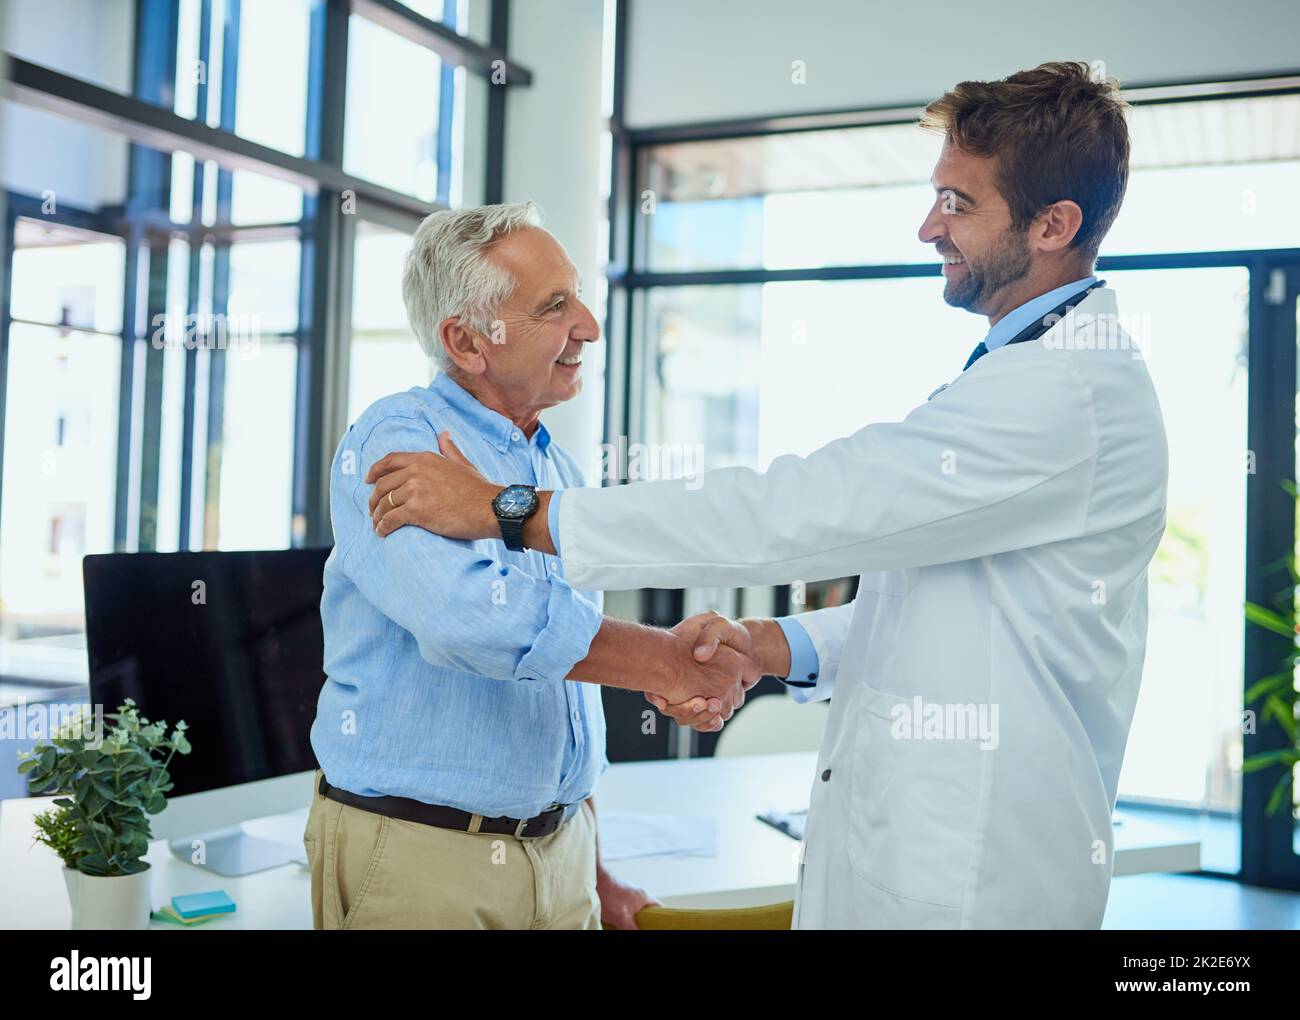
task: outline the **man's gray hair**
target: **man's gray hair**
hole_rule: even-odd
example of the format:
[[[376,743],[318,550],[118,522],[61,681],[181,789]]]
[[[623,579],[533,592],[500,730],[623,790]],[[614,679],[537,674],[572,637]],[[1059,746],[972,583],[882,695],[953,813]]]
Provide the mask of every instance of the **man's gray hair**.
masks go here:
[[[439,338],[439,326],[446,318],[457,318],[467,326],[491,337],[499,305],[511,295],[516,282],[510,273],[490,260],[487,251],[497,239],[517,229],[542,226],[539,208],[530,202],[492,205],[433,212],[418,226],[403,269],[402,292],[409,322],[425,354],[445,370],[451,362]]]

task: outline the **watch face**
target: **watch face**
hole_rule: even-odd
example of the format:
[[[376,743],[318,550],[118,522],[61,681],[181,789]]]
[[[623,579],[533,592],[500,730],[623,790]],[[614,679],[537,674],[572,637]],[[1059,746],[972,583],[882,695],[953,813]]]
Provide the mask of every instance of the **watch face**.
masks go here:
[[[522,485],[510,485],[494,498],[494,507],[499,515],[508,518],[519,518],[526,517],[534,508],[537,502],[535,491],[530,487]]]

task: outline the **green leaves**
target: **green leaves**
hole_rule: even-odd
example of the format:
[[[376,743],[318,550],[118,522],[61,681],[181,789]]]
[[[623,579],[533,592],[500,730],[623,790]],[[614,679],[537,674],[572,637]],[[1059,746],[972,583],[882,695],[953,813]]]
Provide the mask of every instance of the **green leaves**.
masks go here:
[[[102,717],[112,721],[98,747],[89,747],[97,734],[90,725],[69,729],[50,743],[37,745],[17,766],[19,773],[26,776],[31,794],[62,794],[54,801],[55,809],[38,818],[37,841],[52,847],[67,864],[90,876],[135,875],[149,866],[143,861],[151,834],[148,818],[166,807],[165,794],[173,788],[167,766],[172,754],[188,754],[191,750],[184,723],[178,723],[168,735],[165,721],[151,722],[140,715],[129,698],[114,712]]]
[[[1256,680],[1248,686],[1243,699],[1248,706],[1262,701],[1261,720],[1275,722],[1291,746],[1271,749],[1248,756],[1243,762],[1242,773],[1251,773],[1273,768],[1281,768],[1281,774],[1271,792],[1266,809],[1270,815],[1285,808],[1290,812],[1292,801],[1289,796],[1296,766],[1300,759],[1300,735],[1296,714],[1300,694],[1296,688],[1297,669],[1300,665],[1300,620],[1297,610],[1300,605],[1300,575],[1296,555],[1293,551],[1283,558],[1292,586],[1278,595],[1274,610],[1247,601],[1243,611],[1248,622],[1290,641],[1291,652],[1279,663],[1280,669]],[[1294,481],[1285,480],[1283,486],[1293,501],[1300,501],[1300,490]]]
[[[1247,601],[1245,605],[1245,614],[1248,621],[1275,633],[1288,637],[1294,640],[1296,636],[1294,619],[1289,619],[1277,612]]]
[[[1292,785],[1292,772],[1288,769],[1279,779],[1272,792],[1266,807],[1266,812],[1271,815],[1280,810],[1287,801],[1286,795]]]
[[[58,855],[65,866],[75,868],[80,854],[76,847],[78,836],[74,817],[70,808],[72,802],[68,801],[34,816],[37,832],[34,842],[46,845]]]

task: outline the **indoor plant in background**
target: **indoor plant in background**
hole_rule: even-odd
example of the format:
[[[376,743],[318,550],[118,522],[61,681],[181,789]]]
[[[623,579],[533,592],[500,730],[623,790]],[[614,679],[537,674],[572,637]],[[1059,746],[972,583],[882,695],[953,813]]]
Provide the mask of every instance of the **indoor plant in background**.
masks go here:
[[[165,721],[152,722],[141,716],[130,698],[105,717],[111,723],[101,735],[90,730],[88,714],[63,725],[49,744],[40,744],[20,756],[19,772],[27,775],[32,795],[61,794],[53,804],[67,816],[56,816],[47,827],[38,826],[38,841],[46,843],[78,872],[70,887],[74,928],[145,928],[151,911],[148,863],[143,860],[151,835],[148,817],[166,808],[165,793],[172,789],[168,768],[173,755],[190,753],[183,720],[168,735]],[[68,844],[68,827],[75,831],[75,840]]]
[[[1290,807],[1294,801],[1288,795],[1292,789],[1297,764],[1300,760],[1300,731],[1296,715],[1300,694],[1296,688],[1296,675],[1300,660],[1300,581],[1295,555],[1285,557],[1292,584],[1278,596],[1275,610],[1247,601],[1244,614],[1250,623],[1289,639],[1292,643],[1288,653],[1280,662],[1278,670],[1258,679],[1247,688],[1244,698],[1245,705],[1261,704],[1260,721],[1275,720],[1289,739],[1289,745],[1257,753],[1243,759],[1243,772],[1252,772],[1276,767],[1282,770],[1270,794],[1266,810],[1271,816],[1284,806]],[[1293,483],[1284,483],[1293,500],[1298,495]]]

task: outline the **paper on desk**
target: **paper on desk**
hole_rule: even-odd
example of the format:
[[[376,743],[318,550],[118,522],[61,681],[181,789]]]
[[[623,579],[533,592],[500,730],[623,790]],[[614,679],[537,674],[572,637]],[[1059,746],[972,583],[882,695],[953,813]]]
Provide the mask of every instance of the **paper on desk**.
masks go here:
[[[608,861],[637,858],[668,858],[690,856],[717,856],[717,819],[709,816],[687,816],[625,812],[601,809],[598,814],[600,852],[602,859]]]

